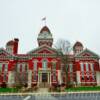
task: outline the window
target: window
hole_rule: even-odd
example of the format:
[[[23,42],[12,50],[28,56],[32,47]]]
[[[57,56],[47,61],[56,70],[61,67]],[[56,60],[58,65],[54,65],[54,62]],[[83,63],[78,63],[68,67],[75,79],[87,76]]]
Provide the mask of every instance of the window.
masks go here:
[[[84,80],[84,74],[82,72],[82,78],[80,79]]]
[[[92,80],[95,80],[96,78],[93,74],[92,76]]]
[[[0,73],[2,70],[2,63],[0,63]]]
[[[73,64],[69,64],[69,71],[72,72],[73,72]]]
[[[88,63],[84,63],[86,64],[86,71],[89,71]]]
[[[64,71],[65,70],[64,65],[65,64],[61,64],[61,70]],[[66,68],[68,65],[69,64],[66,64]]]
[[[89,80],[89,75],[87,75],[87,80]]]
[[[8,64],[3,64],[5,65],[4,70],[4,72],[7,72],[8,70]]]
[[[22,72],[26,71],[25,70],[25,64],[23,62],[22,67]]]
[[[53,81],[56,81],[56,73],[53,73]]]
[[[84,70],[84,64],[82,63],[80,63],[82,73]]]
[[[33,80],[37,81],[35,80],[37,80],[37,76],[35,71],[33,75]]]
[[[56,70],[56,62],[52,62],[52,69],[55,70]]]
[[[43,70],[46,70],[47,68],[47,60],[43,60],[42,65]]]
[[[90,79],[89,75],[90,76],[88,72],[87,71],[86,75],[88,81]]]
[[[18,64],[17,67],[17,71],[20,72],[20,64]]]
[[[34,70],[37,70],[37,62],[39,61],[35,60],[34,61]]]
[[[4,74],[3,79],[5,82],[6,80],[6,74]]]
[[[92,72],[94,71],[94,64],[92,63],[90,63],[90,67]]]
[[[25,65],[25,71],[29,70],[28,69],[28,65],[26,63]]]

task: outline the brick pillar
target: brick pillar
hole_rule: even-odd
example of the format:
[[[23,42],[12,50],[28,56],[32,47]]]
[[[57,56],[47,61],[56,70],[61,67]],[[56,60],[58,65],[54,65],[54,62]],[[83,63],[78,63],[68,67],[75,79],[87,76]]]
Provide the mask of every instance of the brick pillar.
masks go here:
[[[13,71],[9,71],[8,74],[8,85],[6,86],[10,87],[14,87],[15,85],[15,72]]]

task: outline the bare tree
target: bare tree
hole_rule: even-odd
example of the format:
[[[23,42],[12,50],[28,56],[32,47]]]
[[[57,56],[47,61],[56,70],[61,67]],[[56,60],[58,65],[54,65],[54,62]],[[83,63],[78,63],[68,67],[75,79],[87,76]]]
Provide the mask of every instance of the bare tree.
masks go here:
[[[19,87],[24,87],[22,86],[26,87],[28,81],[28,77],[27,64],[25,66],[25,72],[19,72],[19,70],[17,70],[21,68],[18,68],[18,62],[16,65],[15,71],[16,73],[15,72],[16,78],[16,86]]]
[[[63,68],[62,73],[65,72],[66,74],[66,85],[67,87],[69,83],[68,76],[68,56],[72,49],[71,44],[68,40],[63,39],[59,39],[54,46],[54,47],[62,52],[62,57],[61,57],[63,65],[64,65],[64,69],[63,67],[62,70]]]
[[[58,39],[55,45],[54,46],[55,48],[61,50],[63,54],[69,54],[69,53],[71,50],[71,44],[68,40],[62,39]]]

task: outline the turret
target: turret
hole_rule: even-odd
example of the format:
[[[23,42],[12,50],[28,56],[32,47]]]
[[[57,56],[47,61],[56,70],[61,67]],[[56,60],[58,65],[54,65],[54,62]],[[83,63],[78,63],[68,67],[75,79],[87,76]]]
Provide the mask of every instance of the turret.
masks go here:
[[[75,55],[83,51],[83,46],[81,42],[78,41],[74,44],[73,49]]]

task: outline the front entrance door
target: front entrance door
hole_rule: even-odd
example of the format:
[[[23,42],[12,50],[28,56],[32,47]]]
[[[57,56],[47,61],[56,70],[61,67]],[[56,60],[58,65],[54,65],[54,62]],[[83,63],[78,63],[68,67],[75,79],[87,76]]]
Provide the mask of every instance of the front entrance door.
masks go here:
[[[42,73],[42,79],[43,87],[46,87],[48,82],[48,74],[46,73]]]

